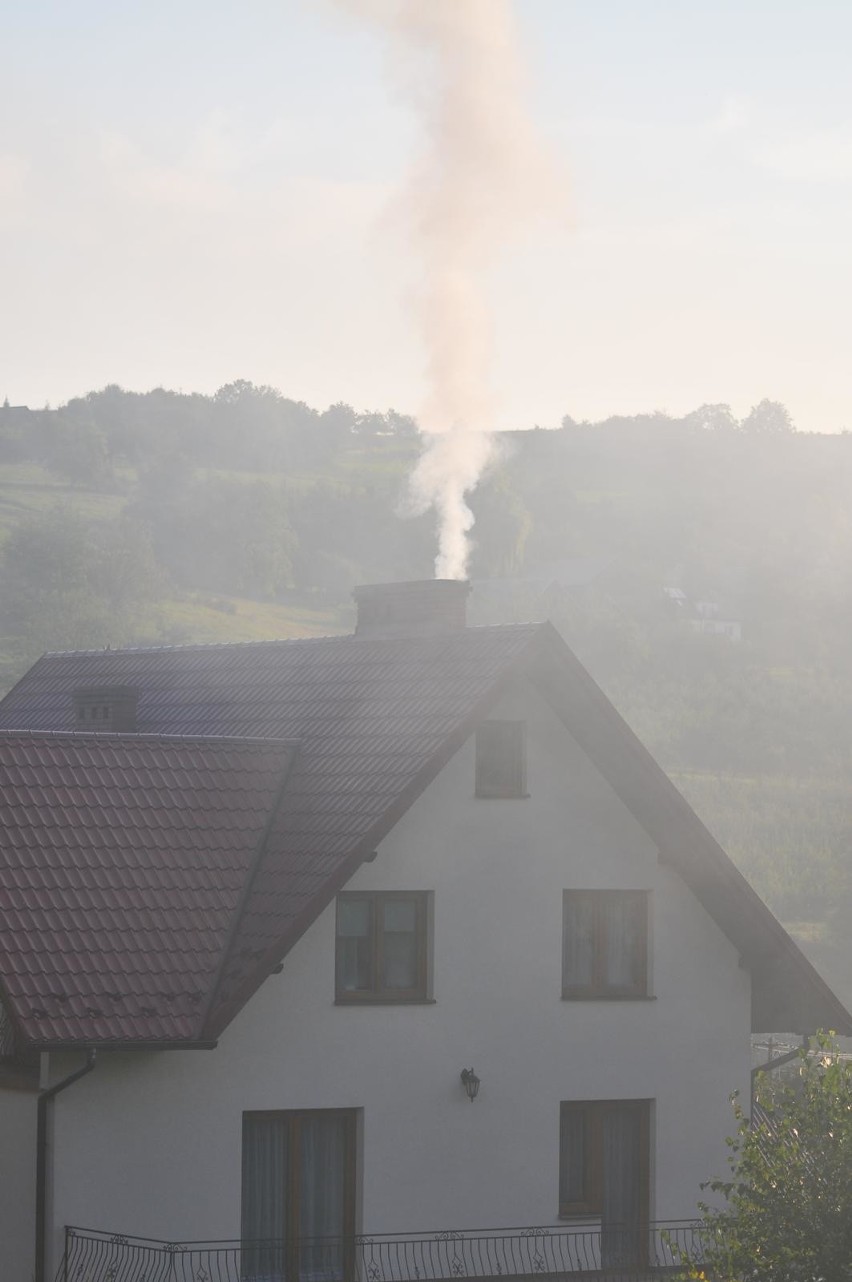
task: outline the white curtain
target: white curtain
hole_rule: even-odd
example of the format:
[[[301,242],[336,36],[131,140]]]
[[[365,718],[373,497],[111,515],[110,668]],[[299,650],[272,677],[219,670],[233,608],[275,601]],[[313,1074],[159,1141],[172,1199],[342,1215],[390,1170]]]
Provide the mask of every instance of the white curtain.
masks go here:
[[[585,1182],[586,1158],[586,1121],[584,1108],[562,1107],[560,1122],[560,1207],[587,1201],[589,1195]]]
[[[332,1112],[244,1114],[242,1174],[242,1277],[248,1282],[281,1282],[298,1277],[302,1282],[336,1282],[343,1277],[347,1148],[349,1116]]]
[[[242,1251],[243,1277],[255,1279],[283,1279],[285,1270],[287,1218],[286,1213],[288,1196],[287,1177],[289,1162],[289,1129],[286,1117],[267,1114],[245,1114],[243,1129],[242,1182]]]
[[[417,986],[417,906],[414,900],[387,900],[383,906],[383,958],[384,966],[383,985],[386,990],[411,990]]]
[[[343,1252],[346,1152],[346,1119],[339,1115],[324,1116],[320,1113],[304,1115],[299,1119],[300,1139],[300,1179],[299,1202],[300,1279],[340,1279],[343,1272]]]
[[[616,1105],[606,1109],[603,1118],[603,1192],[601,1249],[603,1268],[638,1263],[640,1259],[641,1239],[641,1194],[642,1118],[641,1109],[635,1105]]]
[[[644,903],[638,896],[626,894],[603,895],[601,906],[604,917],[604,932],[606,940],[605,984],[608,988],[621,989],[633,989],[641,986],[641,978],[638,973],[639,959],[641,955],[641,935],[643,924]]]
[[[374,987],[372,947],[372,908],[369,900],[342,897],[338,900],[337,913],[337,986],[339,991],[346,992],[368,991]]]
[[[589,988],[594,982],[595,918],[595,903],[591,895],[566,895],[564,903],[563,942],[563,983],[566,988]]]

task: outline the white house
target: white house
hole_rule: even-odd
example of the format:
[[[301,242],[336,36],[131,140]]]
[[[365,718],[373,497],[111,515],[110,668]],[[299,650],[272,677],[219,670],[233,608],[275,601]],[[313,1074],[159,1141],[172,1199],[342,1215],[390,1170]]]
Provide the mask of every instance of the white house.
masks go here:
[[[730,1090],[748,1091],[751,1031],[852,1030],[852,1020],[548,624],[465,628],[465,583],[435,582],[359,588],[356,635],[318,640],[45,655],[0,705],[0,980],[8,1089],[0,1092],[0,1233],[4,1282],[55,1277],[69,1224],[106,1231],[72,1238],[69,1276],[105,1281],[119,1256],[125,1282],[135,1282],[164,1245],[214,1239],[245,1243],[213,1252],[220,1277],[362,1278],[367,1282],[541,1271],[658,1258],[653,1224],[692,1218],[702,1181],[724,1169]],[[188,1276],[216,1276],[209,1258]]]

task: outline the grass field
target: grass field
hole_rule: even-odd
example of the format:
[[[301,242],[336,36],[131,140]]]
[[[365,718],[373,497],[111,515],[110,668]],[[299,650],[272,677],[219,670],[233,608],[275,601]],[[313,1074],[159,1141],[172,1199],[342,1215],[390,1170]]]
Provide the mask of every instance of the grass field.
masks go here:
[[[165,643],[208,643],[325,636],[351,631],[352,621],[336,610],[302,604],[262,603],[247,599],[199,594],[192,594],[184,598],[159,602],[156,608],[158,630]]]
[[[126,503],[126,496],[118,491],[91,490],[81,487],[72,487],[41,466],[32,463],[0,464],[0,541],[27,515],[44,512],[53,508],[69,506],[80,516],[95,518],[109,518],[118,515]]]
[[[674,782],[729,855],[846,1004],[852,1004],[852,871],[849,858],[852,781],[844,778],[717,775],[669,771]]]
[[[753,777],[680,771],[670,773],[676,785],[777,914],[783,918],[820,919],[850,888],[845,856],[849,846],[849,816],[852,805],[852,780],[816,777]]]

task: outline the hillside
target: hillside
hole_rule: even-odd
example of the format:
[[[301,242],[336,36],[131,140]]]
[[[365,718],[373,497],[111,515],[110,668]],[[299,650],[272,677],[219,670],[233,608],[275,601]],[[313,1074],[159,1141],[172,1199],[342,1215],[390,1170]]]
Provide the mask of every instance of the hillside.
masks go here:
[[[849,513],[852,437],[798,434],[781,407],[765,402],[738,424],[724,406],[705,406],[680,421],[661,414],[503,435],[499,460],[474,496],[473,622],[549,616],[727,849],[833,982],[852,1001],[852,950],[843,925],[852,907],[852,868],[847,837],[852,771],[852,661],[847,640],[852,622],[852,518]],[[265,388],[235,382],[212,397],[156,391],[141,396],[110,387],[53,410],[0,409],[0,678],[7,687],[44,648],[244,639],[341,631],[351,627],[350,590],[358,582],[430,576],[435,545],[432,520],[398,515],[418,443],[414,423],[396,412],[362,414],[340,404],[320,412]]]

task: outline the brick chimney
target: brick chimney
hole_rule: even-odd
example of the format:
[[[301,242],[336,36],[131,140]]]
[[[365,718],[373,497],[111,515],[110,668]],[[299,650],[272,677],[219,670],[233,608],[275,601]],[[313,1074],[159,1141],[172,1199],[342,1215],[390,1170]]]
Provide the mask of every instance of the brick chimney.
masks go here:
[[[357,607],[356,636],[383,636],[422,635],[463,630],[466,625],[466,600],[470,590],[470,582],[462,580],[435,579],[359,586],[352,591]]]

